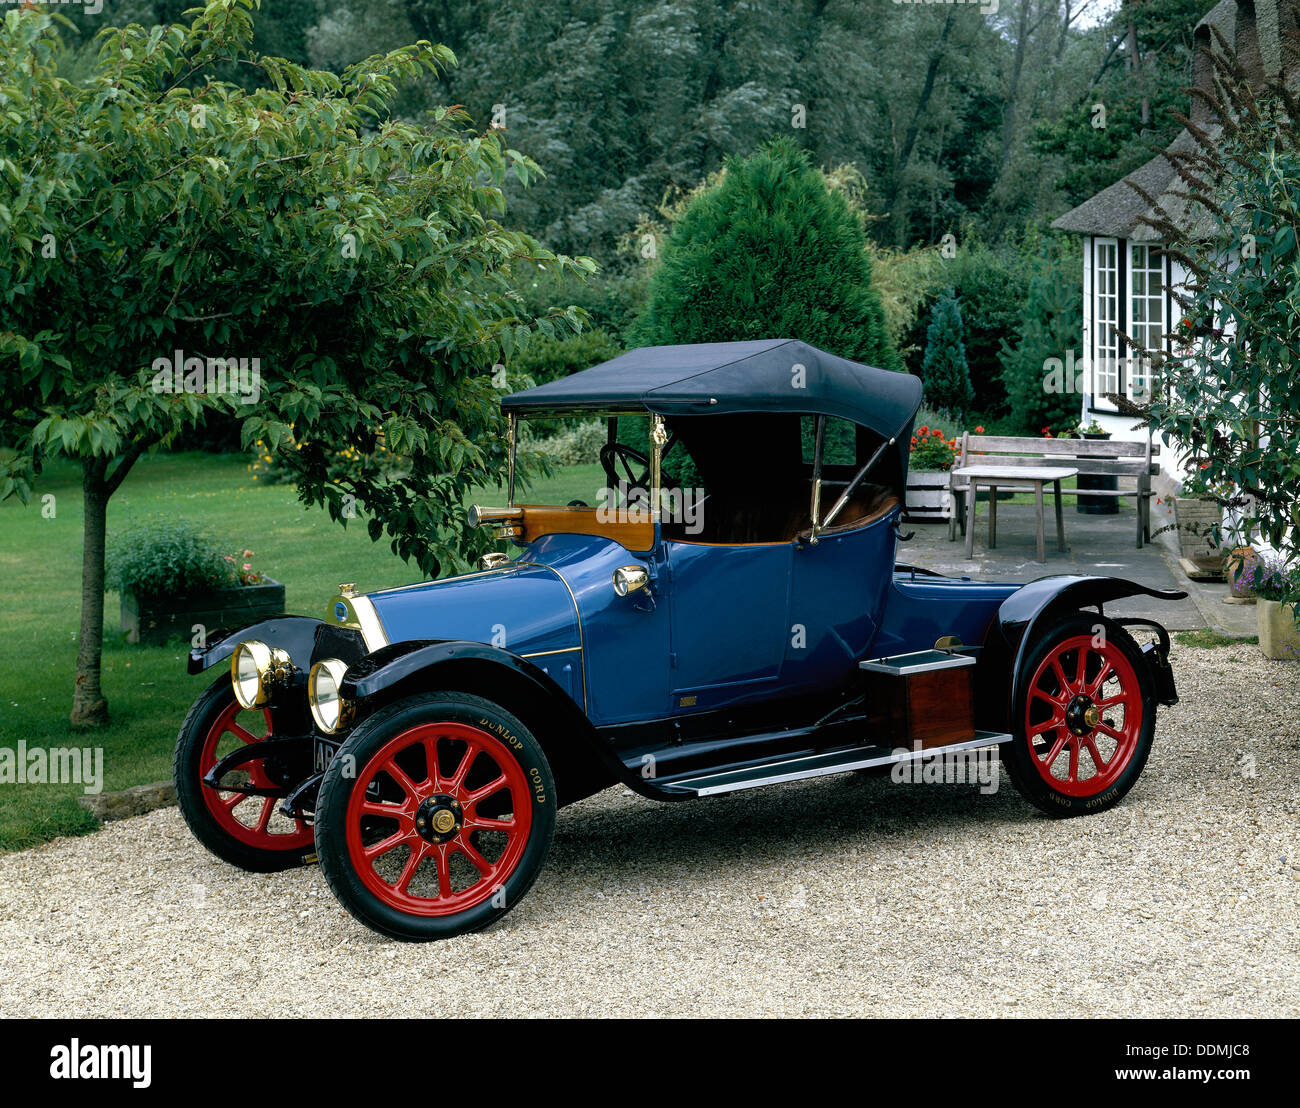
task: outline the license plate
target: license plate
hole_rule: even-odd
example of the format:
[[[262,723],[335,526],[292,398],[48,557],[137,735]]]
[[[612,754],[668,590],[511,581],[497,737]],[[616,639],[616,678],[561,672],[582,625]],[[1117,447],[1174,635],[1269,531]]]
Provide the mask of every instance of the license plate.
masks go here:
[[[340,744],[317,737],[314,741],[314,756],[313,763],[315,772],[323,773],[336,753]]]

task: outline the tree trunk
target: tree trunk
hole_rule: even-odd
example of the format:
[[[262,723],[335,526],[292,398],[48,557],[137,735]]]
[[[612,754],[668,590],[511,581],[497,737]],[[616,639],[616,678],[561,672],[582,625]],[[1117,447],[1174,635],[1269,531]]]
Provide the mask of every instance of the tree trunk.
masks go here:
[[[885,194],[885,206],[893,223],[899,246],[903,245],[904,234],[894,210],[894,206],[902,186],[902,180],[909,163],[919,132],[921,123],[928,109],[939,68],[945,56],[946,46],[955,18],[955,7],[949,6],[944,24],[937,43],[930,57],[920,95],[914,111]]]
[[[106,515],[110,491],[105,475],[107,461],[101,458],[83,459],[83,498],[84,508],[81,618],[71,723],[75,727],[96,727],[108,722],[108,705],[101,688],[101,655],[102,651],[105,567]]]
[[[1017,37],[1008,89],[1005,97],[999,166],[1000,173],[1005,169],[1009,159],[1015,135],[1017,104],[1029,36],[1030,0],[1021,0],[1018,16]]]

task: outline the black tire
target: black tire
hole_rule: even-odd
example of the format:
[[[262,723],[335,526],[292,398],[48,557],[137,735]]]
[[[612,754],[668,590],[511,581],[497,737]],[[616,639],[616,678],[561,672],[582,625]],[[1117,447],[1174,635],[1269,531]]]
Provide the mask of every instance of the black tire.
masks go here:
[[[213,814],[208,805],[212,791],[201,783],[203,750],[211,731],[221,717],[233,707],[238,711],[229,676],[222,675],[195,701],[180,728],[174,755],[173,772],[179,807],[187,824],[200,843],[223,860],[248,871],[266,873],[283,871],[314,860],[315,850],[310,831],[304,823],[297,834],[260,836],[269,840],[282,837],[287,845],[259,846],[242,841]],[[257,806],[261,798],[250,798],[245,804]]]
[[[1023,692],[1013,708],[1012,740],[1000,746],[1000,757],[1019,793],[1050,817],[1065,818],[1105,811],[1121,801],[1141,775],[1153,743],[1157,708],[1152,677],[1137,645],[1123,627],[1102,616],[1078,612],[1055,623],[1036,639],[1025,661]],[[1078,657],[1067,645],[1088,637],[1083,681],[1076,680]],[[1093,697],[1086,693],[1108,662],[1114,675],[1103,679],[1106,688]],[[1057,707],[1049,695],[1053,689],[1064,704],[1060,718],[1074,721],[1081,734],[1067,722],[1055,726]],[[1083,703],[1097,708],[1101,725],[1091,726],[1086,715],[1079,717]],[[1122,688],[1126,703],[1103,707]],[[1063,686],[1050,661],[1055,656],[1066,682]],[[1140,710],[1140,719],[1130,719],[1129,710]],[[1100,753],[1103,765],[1098,765],[1093,752]],[[1036,683],[1044,695],[1034,696]],[[1110,737],[1117,731],[1123,740]]]
[[[558,805],[552,770],[538,741],[516,717],[490,701],[469,694],[440,692],[415,695],[387,706],[361,722],[330,761],[319,792],[315,817],[316,849],[328,884],[342,905],[361,923],[389,937],[409,941],[438,940],[485,928],[503,917],[529,890],[545,862],[553,838]],[[472,854],[493,868],[485,874],[476,861],[477,877],[463,890],[452,889],[450,868],[457,855],[466,865]],[[372,802],[400,802],[411,815],[368,815],[359,806]],[[469,799],[495,771],[506,784],[474,801]],[[395,839],[399,841],[365,865],[357,864],[362,851]],[[505,843],[498,858],[491,861],[483,837],[499,836]],[[458,821],[435,839],[434,819]],[[429,771],[427,749],[431,741],[440,769]],[[405,784],[382,766],[393,766],[407,775]],[[480,818],[500,825],[501,830],[481,830]],[[428,818],[422,831],[414,823],[422,810]],[[390,862],[391,883],[378,869]],[[479,752],[471,755],[469,743],[474,741]]]

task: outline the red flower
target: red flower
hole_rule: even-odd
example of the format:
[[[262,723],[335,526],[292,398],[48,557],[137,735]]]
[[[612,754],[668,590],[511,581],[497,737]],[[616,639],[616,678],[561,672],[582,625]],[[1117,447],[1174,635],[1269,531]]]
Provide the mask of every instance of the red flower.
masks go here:
[[[937,428],[931,430],[931,436],[936,437],[942,438],[944,433],[941,429]]]
[[[929,430],[928,426],[922,426],[919,430],[919,434],[923,435],[927,434]]]
[[[1050,426],[1046,426],[1040,429],[1040,433],[1046,436],[1050,436]]]
[[[985,428],[982,426],[976,426],[974,429],[976,433],[981,434],[985,433]]]
[[[913,435],[911,439],[912,446],[913,445],[917,444],[918,440],[917,436]]]

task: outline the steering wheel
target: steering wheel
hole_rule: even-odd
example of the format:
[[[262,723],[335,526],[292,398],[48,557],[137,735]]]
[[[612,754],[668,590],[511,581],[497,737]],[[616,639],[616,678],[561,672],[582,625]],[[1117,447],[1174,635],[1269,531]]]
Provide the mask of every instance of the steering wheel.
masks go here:
[[[627,495],[631,498],[632,494],[638,492],[647,499],[650,494],[650,459],[646,454],[623,443],[615,442],[602,445],[599,454],[599,460],[608,481],[608,488],[617,489],[621,484],[626,486]],[[675,488],[678,482],[663,470],[661,463],[661,487],[666,488]],[[674,443],[670,441],[664,451],[665,456]],[[621,477],[619,471],[620,466],[623,472]]]

